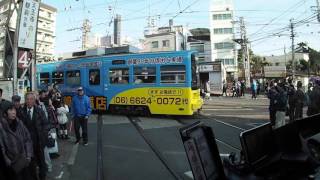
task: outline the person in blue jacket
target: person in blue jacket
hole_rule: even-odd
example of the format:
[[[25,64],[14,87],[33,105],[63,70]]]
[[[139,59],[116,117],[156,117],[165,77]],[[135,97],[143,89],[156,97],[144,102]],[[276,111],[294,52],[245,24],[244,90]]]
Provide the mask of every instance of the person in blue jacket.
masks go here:
[[[76,142],[74,143],[78,144],[80,141],[80,133],[79,131],[81,126],[82,131],[83,145],[87,146],[88,144],[88,133],[87,126],[89,117],[91,113],[91,110],[90,101],[89,97],[84,94],[84,91],[82,87],[79,87],[77,90],[77,95],[75,95],[72,99],[72,107],[71,109],[73,117],[74,122],[74,126],[76,137]]]

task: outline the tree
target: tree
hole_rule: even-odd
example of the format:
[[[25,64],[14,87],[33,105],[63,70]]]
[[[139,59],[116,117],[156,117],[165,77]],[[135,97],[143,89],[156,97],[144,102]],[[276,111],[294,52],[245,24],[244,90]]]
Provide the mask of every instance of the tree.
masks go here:
[[[310,72],[313,73],[319,74],[320,70],[319,72],[320,62],[320,52],[313,49],[307,46],[307,44],[303,42],[299,42],[301,43],[298,43],[298,48],[302,49],[303,52],[305,52],[309,53],[310,68]]]
[[[299,70],[303,72],[307,72],[308,70],[308,66],[309,66],[307,61],[303,59],[300,59],[299,61],[299,65],[298,66]]]

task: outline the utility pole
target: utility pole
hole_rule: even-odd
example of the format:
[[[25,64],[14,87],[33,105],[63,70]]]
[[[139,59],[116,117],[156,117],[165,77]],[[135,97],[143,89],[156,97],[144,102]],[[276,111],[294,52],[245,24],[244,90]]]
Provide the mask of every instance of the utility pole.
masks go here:
[[[88,19],[85,19],[83,23],[82,30],[82,50],[87,50],[89,32],[91,31],[91,27],[90,22]]]
[[[22,10],[21,5],[23,3],[19,3],[18,13],[17,16],[16,27],[14,36],[13,51],[12,67],[13,69],[13,95],[16,95],[18,92],[18,84],[17,73],[18,68],[17,63],[18,59],[18,46],[19,28],[20,24],[21,8]]]
[[[294,30],[293,19],[290,19],[290,25],[291,33],[290,37],[292,41],[291,50],[292,50],[291,54],[292,52],[292,71],[293,81],[295,78],[296,69],[295,62],[295,54],[294,49],[295,49],[294,45],[294,41],[295,35]]]
[[[286,69],[287,65],[286,67],[287,63],[287,56],[286,51],[286,47],[284,44],[284,51],[285,65],[285,76],[287,76],[287,67]]]
[[[240,42],[242,53],[242,57],[244,66],[245,76],[246,86],[249,87],[250,87],[250,61],[248,45],[248,41],[246,35],[246,29],[243,17],[240,17],[240,33],[241,38]]]
[[[319,0],[316,0],[317,6],[317,17],[319,23],[320,21],[320,5]]]

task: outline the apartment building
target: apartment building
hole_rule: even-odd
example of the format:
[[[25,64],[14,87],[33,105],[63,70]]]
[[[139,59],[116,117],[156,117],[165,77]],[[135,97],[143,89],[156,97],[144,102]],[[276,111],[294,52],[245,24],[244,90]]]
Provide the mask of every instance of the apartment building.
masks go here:
[[[233,0],[211,0],[210,11],[210,25],[211,47],[211,53],[212,61],[221,61],[226,69],[227,75],[227,79],[230,80],[236,79],[238,75],[237,70],[237,56],[236,45],[234,41],[234,25],[233,21],[234,17],[234,11]]]
[[[144,38],[144,47],[142,51],[143,52],[150,52],[171,51],[175,51],[186,50],[186,39],[184,35],[185,34],[183,26],[174,26],[170,25],[169,27],[160,27],[155,31],[150,32],[152,33],[145,32]]]

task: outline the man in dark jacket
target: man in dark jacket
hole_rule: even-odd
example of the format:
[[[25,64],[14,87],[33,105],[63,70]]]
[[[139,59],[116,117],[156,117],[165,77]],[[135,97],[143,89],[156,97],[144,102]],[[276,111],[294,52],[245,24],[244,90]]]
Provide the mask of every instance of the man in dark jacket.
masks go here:
[[[78,94],[73,97],[72,100],[72,109],[71,107],[74,123],[74,125],[76,137],[76,142],[74,143],[78,144],[80,140],[80,132],[79,134],[80,127],[81,125],[82,133],[83,143],[86,147],[88,145],[88,141],[87,126],[89,115],[91,114],[91,110],[90,101],[89,97],[84,94],[84,91],[82,87],[77,88]]]
[[[302,82],[300,81],[298,81],[297,86],[297,90],[294,97],[295,105],[295,120],[297,119],[301,119],[303,116],[303,109],[305,98],[305,94],[302,88]]]
[[[310,103],[308,107],[308,116],[314,115],[320,113],[320,105],[319,107],[320,101],[320,82],[318,81],[314,83],[314,86],[311,92],[310,93],[309,100],[310,98]]]
[[[289,83],[287,87],[288,101],[289,109],[288,107],[289,120],[290,122],[294,120],[295,104],[295,97],[294,99],[296,91],[294,86],[292,82],[292,79],[289,79],[288,82]]]
[[[31,135],[31,138],[33,142],[34,156],[32,160],[30,166],[32,175],[36,180],[38,175],[39,175],[40,180],[45,180],[46,176],[47,169],[44,156],[44,149],[47,143],[47,142],[49,127],[48,121],[46,117],[44,112],[36,105],[36,96],[33,92],[28,92],[26,95],[25,105],[23,109],[23,117],[21,118],[28,129]],[[37,171],[37,166],[39,167],[39,171]],[[39,172],[39,174],[36,173]]]
[[[276,117],[276,113],[277,109],[276,104],[276,99],[278,95],[278,93],[276,89],[276,86],[272,80],[270,83],[270,88],[267,95],[270,100],[269,107],[270,121],[273,126],[275,125]]]

